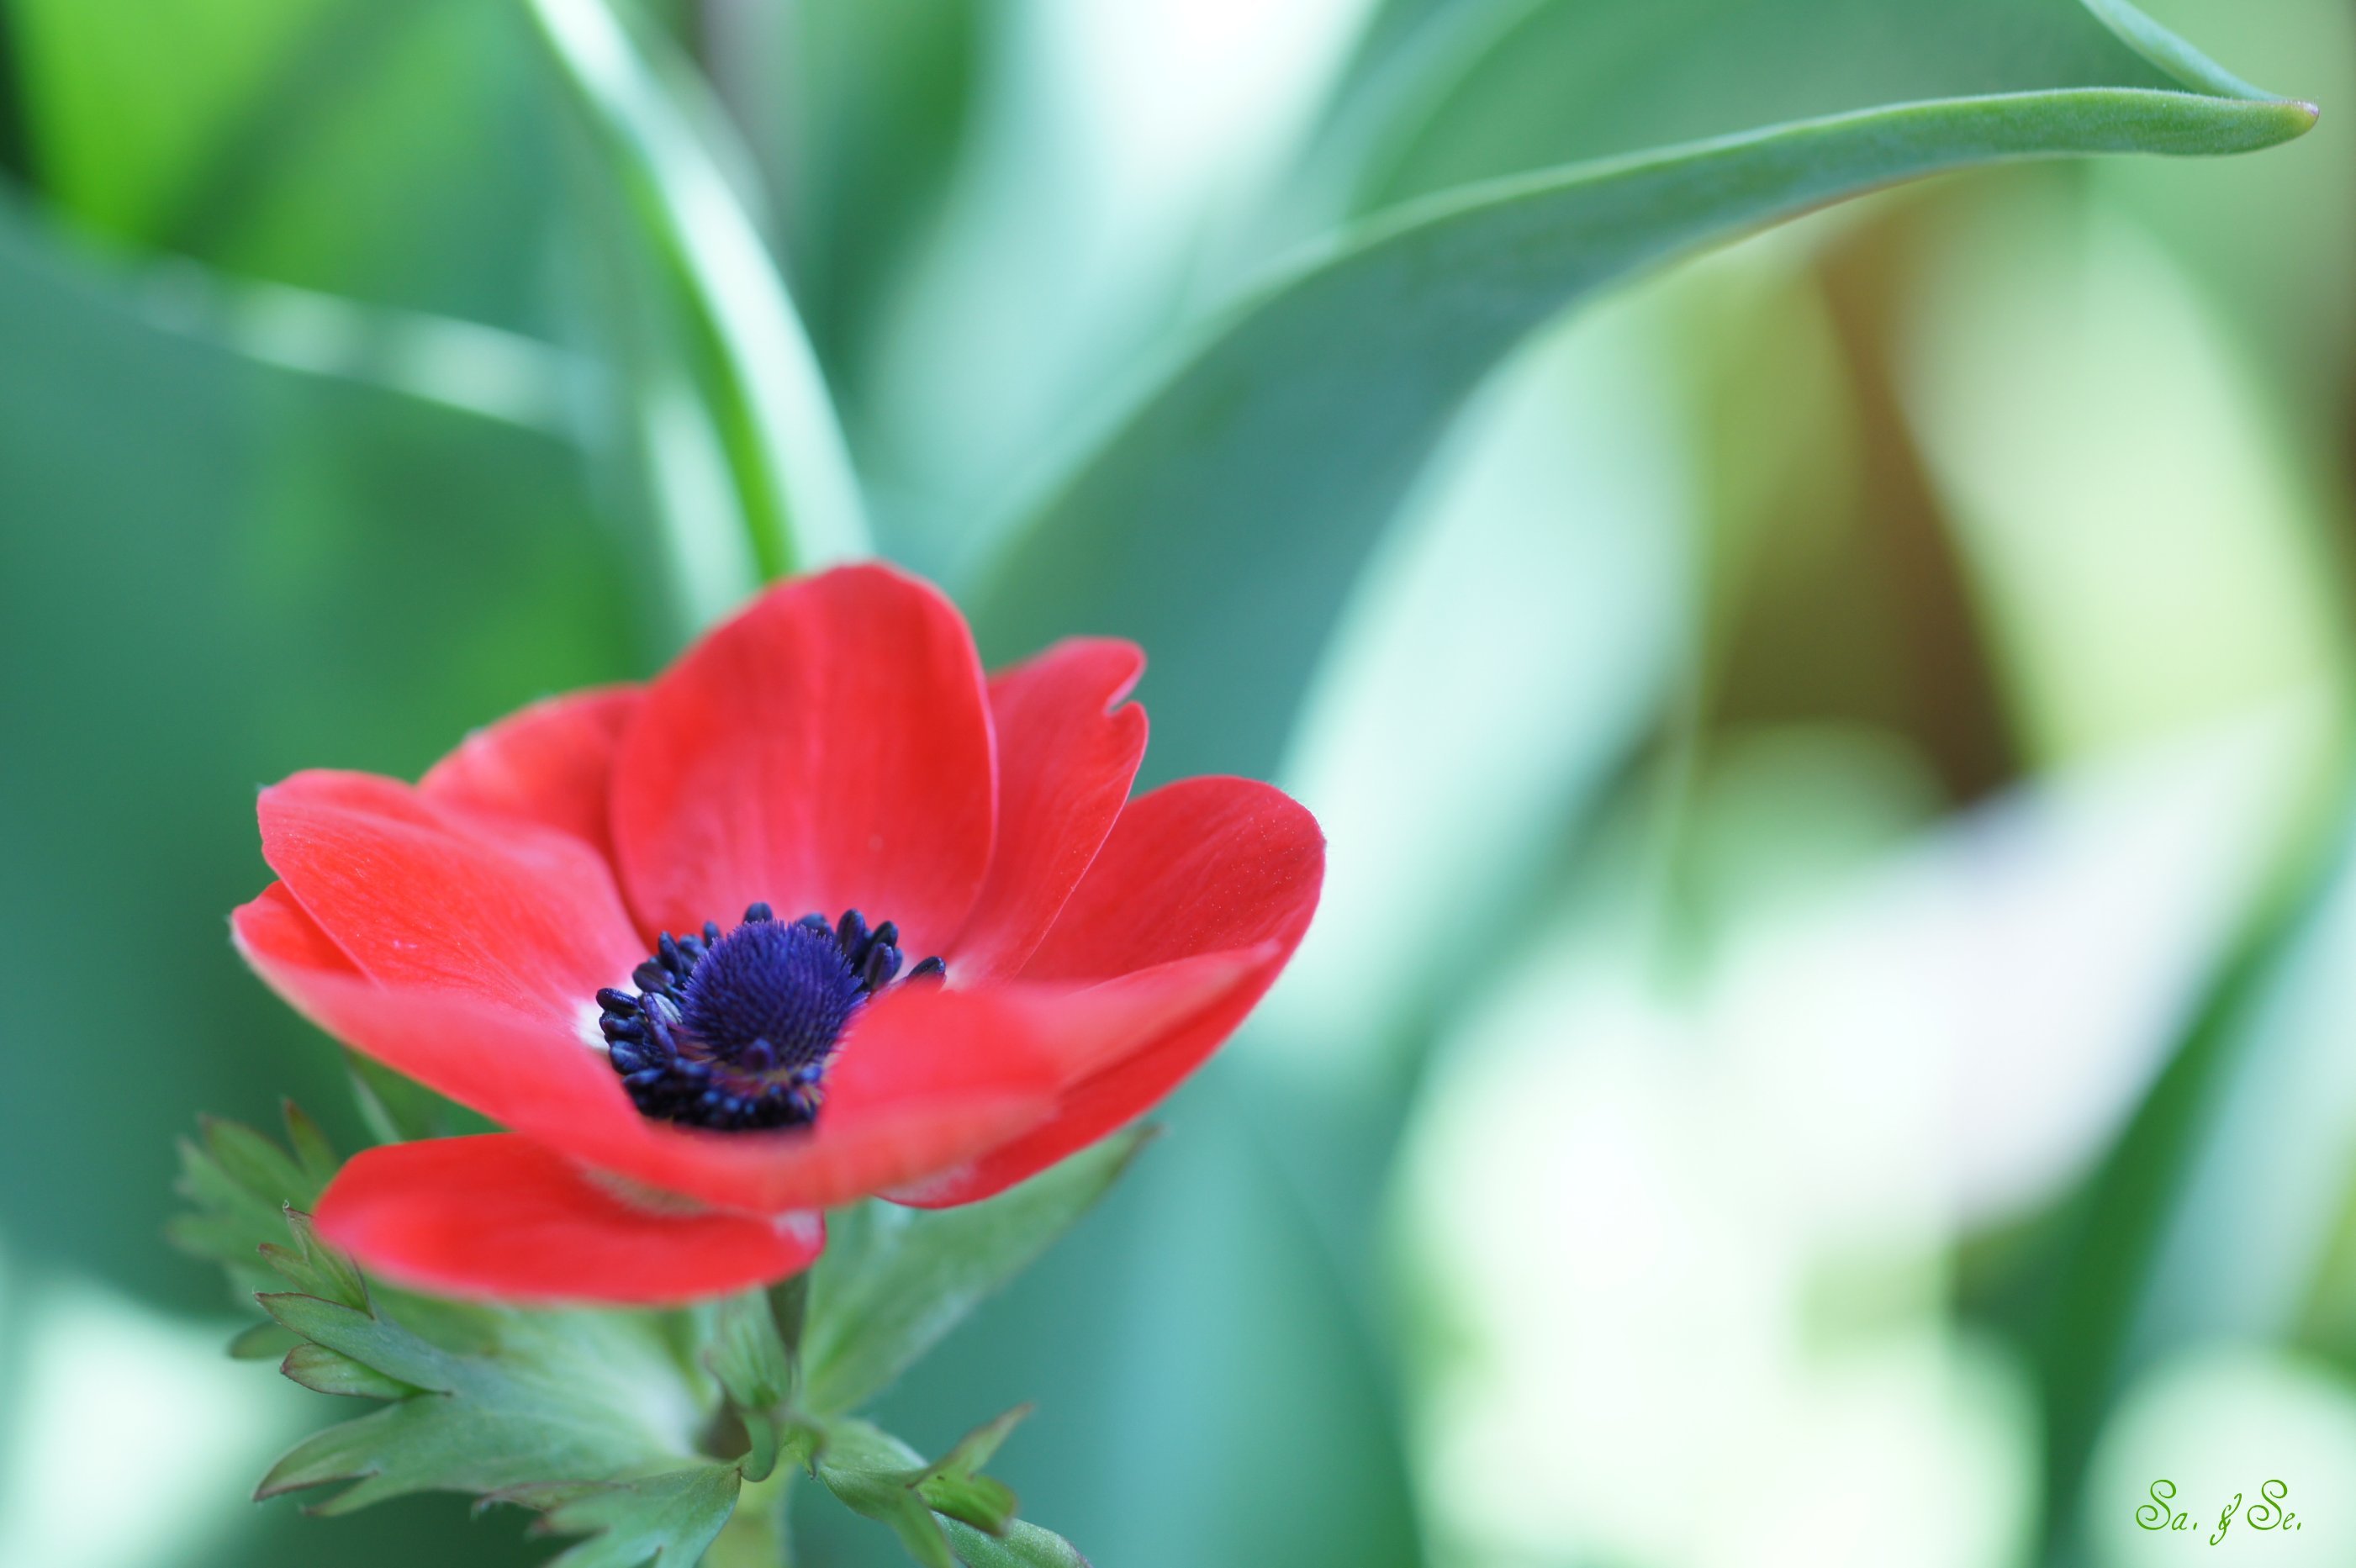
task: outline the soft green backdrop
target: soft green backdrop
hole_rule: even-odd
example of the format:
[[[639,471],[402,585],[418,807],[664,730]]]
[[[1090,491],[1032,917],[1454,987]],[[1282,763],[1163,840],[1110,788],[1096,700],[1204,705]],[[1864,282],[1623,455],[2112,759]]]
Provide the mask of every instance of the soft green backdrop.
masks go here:
[[[2006,153],[2256,148],[2306,123],[2213,70],[2188,98],[2072,0],[709,0],[614,12],[599,0],[0,0],[0,940],[14,956],[0,1136],[0,1560],[48,1568],[526,1561],[516,1516],[412,1501],[328,1524],[241,1497],[324,1402],[220,1356],[220,1282],[162,1246],[175,1139],[202,1108],[261,1121],[290,1092],[357,1142],[338,1061],[235,964],[223,920],[261,881],[252,792],[311,763],[416,773],[467,728],[544,691],[646,672],[764,574],[874,547],[948,581],[998,657],[1081,630],[1146,642],[1156,776],[1215,768],[1278,776],[1318,811],[1333,843],[1329,902],[1294,974],[1103,1210],[885,1401],[886,1424],[929,1446],[1023,1399],[1041,1406],[999,1462],[1036,1518],[1108,1565],[2146,1562],[2131,1510],[2163,1473],[2201,1510],[2282,1473],[2314,1528],[2262,1548],[2319,1563],[2356,1533],[2356,1092],[2348,835],[2356,19],[2338,0],[2182,0],[2151,9],[2239,75],[2327,106],[2318,130],[2248,158],[2112,158],[1956,176],[1836,209],[1633,287],[1627,272],[1858,189]],[[1599,171],[1566,164],[1908,100],[2002,91],[2051,95],[1870,115]],[[882,1531],[812,1508],[809,1562],[891,1562]]]

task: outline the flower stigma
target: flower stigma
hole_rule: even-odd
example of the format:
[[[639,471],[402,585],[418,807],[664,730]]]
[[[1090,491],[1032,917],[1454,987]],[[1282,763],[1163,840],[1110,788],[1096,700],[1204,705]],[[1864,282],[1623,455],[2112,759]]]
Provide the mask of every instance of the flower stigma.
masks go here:
[[[815,912],[791,923],[777,921],[767,903],[755,903],[727,934],[708,922],[701,936],[661,933],[657,952],[632,972],[636,987],[598,990],[598,1026],[611,1062],[643,1115],[723,1131],[804,1126],[815,1119],[823,1102],[825,1072],[848,1025],[873,995],[894,985],[944,979],[947,966],[939,957],[926,958],[903,976],[898,929],[888,920],[871,930],[858,910],[847,910],[836,923]]]

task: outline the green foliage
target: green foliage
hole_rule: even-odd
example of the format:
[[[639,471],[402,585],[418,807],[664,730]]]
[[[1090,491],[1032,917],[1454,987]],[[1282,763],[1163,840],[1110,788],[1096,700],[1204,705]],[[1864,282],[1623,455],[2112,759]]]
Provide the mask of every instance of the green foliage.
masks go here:
[[[1013,1519],[1014,1497],[1004,1486],[975,1473],[1025,1413],[1018,1409],[971,1433],[941,1460],[928,1466],[908,1446],[862,1421],[835,1423],[815,1465],[815,1473],[830,1491],[855,1511],[890,1527],[910,1556],[926,1568],[994,1568],[997,1564],[1064,1565],[1087,1563],[1070,1544],[1049,1532]]]
[[[646,247],[661,297],[645,304],[667,326],[638,349],[657,359],[634,379],[652,464],[689,461],[669,435],[673,419],[703,418],[725,465],[739,516],[734,534],[763,578],[815,568],[866,550],[858,487],[813,351],[760,238],[704,142],[718,117],[706,111],[701,133],[679,102],[701,91],[676,61],[662,69],[647,58],[658,41],[632,32],[604,0],[532,0],[530,12],[594,132],[607,183],[632,219],[623,243]],[[718,547],[712,518],[673,515],[674,549],[703,554]],[[723,573],[697,593],[692,608],[704,619],[717,614],[751,585]],[[690,477],[657,474],[658,489],[672,493]],[[687,504],[707,507],[721,497],[699,485]],[[692,384],[693,397],[679,397],[674,378]]]
[[[914,1485],[916,1492],[933,1510],[990,1534],[1003,1535],[1016,1514],[1019,1502],[1012,1491],[1002,1483],[980,1473],[1018,1424],[1031,1413],[1027,1405],[1008,1412],[961,1438],[945,1456],[926,1467]]]
[[[828,1250],[812,1271],[809,1318],[802,1341],[808,1409],[821,1415],[851,1411],[871,1400],[1104,1196],[1151,1135],[1141,1128],[1117,1136],[988,1200],[947,1210],[925,1211],[872,1200],[831,1221]]]
[[[1106,429],[1091,451],[1022,520],[979,589],[975,617],[987,651],[1005,657],[1078,624],[1139,639],[1179,681],[1147,688],[1156,719],[1156,772],[1272,771],[1311,672],[1365,557],[1466,397],[1517,343],[1568,305],[1632,272],[1757,227],[1903,179],[1997,160],[2100,153],[2231,154],[2286,142],[2315,123],[2311,107],[2131,89],[2067,89],[1859,112],[1660,153],[1479,186],[1403,208],[1266,287],[1209,331],[1179,368]]]
[[[629,1481],[536,1485],[514,1488],[496,1499],[542,1510],[534,1533],[588,1536],[551,1562],[550,1568],[691,1568],[722,1531],[735,1506],[739,1488],[736,1472],[717,1464],[708,1464]]]
[[[1076,1562],[1057,1538],[1017,1522],[1014,1493],[980,1471],[1028,1407],[987,1423],[929,1466],[869,1424],[839,1417],[889,1381],[1100,1198],[1143,1142],[1142,1133],[1119,1137],[993,1200],[958,1211],[866,1212],[850,1227],[858,1243],[829,1260],[804,1327],[806,1278],[680,1312],[520,1311],[466,1306],[372,1289],[350,1261],[320,1240],[306,1211],[337,1167],[317,1126],[291,1104],[284,1109],[291,1149],[240,1125],[211,1118],[183,1149],[183,1193],[197,1208],[172,1227],[180,1244],[223,1265],[241,1285],[277,1280],[256,1297],[273,1322],[238,1335],[231,1352],[248,1360],[278,1353],[286,1377],[318,1392],[379,1401],[383,1408],[312,1435],[273,1464],[255,1492],[262,1499],[348,1482],[310,1511],[335,1516],[419,1491],[455,1491],[539,1510],[536,1531],[588,1537],[556,1561],[569,1568],[696,1562],[730,1520],[741,1484],[765,1480],[788,1453],[858,1510],[890,1523],[924,1563],[954,1564],[951,1539],[991,1541],[980,1562]],[[798,1352],[805,1343],[819,1351],[806,1403]]]
[[[715,60],[719,86],[737,117],[784,167],[776,179],[795,206],[787,230],[794,289],[829,368],[838,401],[853,413],[860,404],[862,354],[871,349],[893,283],[931,232],[972,118],[985,30],[977,0],[832,0],[796,8],[775,24],[786,37],[760,39],[791,63],[784,91],[758,91],[760,61]]]
[[[703,1462],[694,1440],[711,1412],[706,1392],[678,1371],[659,1327],[615,1314],[487,1314],[473,1324],[481,1338],[472,1349],[448,1349],[402,1326],[380,1301],[355,1305],[294,1292],[262,1296],[265,1310],[296,1333],[394,1383],[423,1390],[304,1439],[262,1477],[257,1499],[345,1481],[352,1484],[313,1508],[321,1514],[343,1514],[423,1489],[486,1495],[539,1483],[648,1477]]]
[[[798,1374],[795,1360],[766,1296],[757,1291],[728,1297],[715,1305],[703,1360],[745,1425],[750,1450],[743,1467],[746,1481],[765,1480],[774,1469],[787,1432]]]
[[[512,7],[445,0],[383,6],[340,0],[157,0],[134,7],[81,5],[73,0],[11,0],[24,73],[22,101],[33,169],[77,224],[119,243],[194,256],[247,275],[519,327],[535,324],[530,298],[537,259],[520,240],[549,215],[554,141],[533,90],[529,35]]]
[[[166,1234],[181,1250],[223,1266],[241,1298],[268,1286],[280,1276],[282,1262],[308,1257],[314,1244],[306,1225],[294,1232],[298,1253],[289,1254],[282,1243],[288,1232],[287,1211],[311,1208],[337,1166],[332,1154],[308,1117],[290,1101],[282,1104],[292,1152],[242,1125],[213,1117],[203,1118],[198,1138],[179,1141],[180,1175],[175,1190],[194,1208],[172,1217]],[[231,1353],[259,1359],[273,1338],[256,1328],[240,1336]]]
[[[310,1435],[282,1457],[257,1488],[258,1498],[350,1482],[312,1511],[337,1515],[420,1490],[457,1491],[541,1510],[541,1531],[592,1537],[560,1560],[573,1568],[625,1568],[646,1562],[693,1563],[729,1517],[744,1460],[710,1456],[700,1443],[733,1394],[774,1401],[780,1350],[763,1356],[760,1339],[727,1306],[718,1309],[704,1360],[728,1371],[716,1387],[681,1349],[690,1324],[658,1315],[595,1312],[528,1313],[462,1307],[372,1290],[348,1259],[322,1243],[299,1204],[313,1203],[337,1163],[316,1125],[289,1104],[289,1149],[237,1124],[208,1119],[198,1139],[184,1145],[183,1192],[198,1208],[172,1227],[180,1243],[223,1264],[242,1285],[271,1276],[293,1289],[264,1290],[258,1299],[273,1322],[239,1335],[232,1352],[252,1359],[283,1350],[282,1372],[317,1392],[380,1401],[383,1408]]]

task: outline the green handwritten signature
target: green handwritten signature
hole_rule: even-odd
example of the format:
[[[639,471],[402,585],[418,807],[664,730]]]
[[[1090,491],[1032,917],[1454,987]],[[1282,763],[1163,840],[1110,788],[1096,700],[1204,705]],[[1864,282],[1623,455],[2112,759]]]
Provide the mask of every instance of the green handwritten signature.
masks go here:
[[[2237,1491],[2219,1514],[2215,1531],[2208,1539],[2211,1546],[2221,1543],[2238,1513],[2249,1530],[2262,1531],[2302,1530],[2296,1514],[2283,1506],[2289,1488],[2281,1479],[2268,1479],[2261,1488],[2261,1501],[2243,1510],[2244,1494]],[[2164,1478],[2151,1484],[2148,1502],[2136,1509],[2136,1522],[2147,1531],[2198,1531],[2188,1513],[2172,1508],[2177,1489],[2173,1482]]]

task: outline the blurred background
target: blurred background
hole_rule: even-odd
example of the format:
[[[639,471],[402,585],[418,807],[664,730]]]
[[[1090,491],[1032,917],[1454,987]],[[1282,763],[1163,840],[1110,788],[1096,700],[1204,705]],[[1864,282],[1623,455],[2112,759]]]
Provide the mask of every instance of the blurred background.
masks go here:
[[[887,1398],[882,1419],[928,1447],[1022,1399],[1040,1407],[1000,1462],[1025,1509],[1110,1567],[2141,1563],[2208,1549],[2134,1527],[2152,1479],[2171,1476],[2196,1515],[2280,1476],[2308,1531],[2239,1549],[2285,1562],[2356,1560],[2356,803],[2350,767],[2356,410],[2356,12],[2343,0],[2179,0],[2150,8],[2237,72],[2325,105],[2317,133],[2253,158],[2041,165],[1948,178],[1833,209],[1612,294],[1537,336],[1482,387],[1369,552],[1353,553],[1303,687],[1270,682],[1265,711],[1205,719],[1187,654],[1153,648],[1154,771],[1269,771],[1320,814],[1333,848],[1321,923],[1263,1016],[1166,1113],[1173,1128],[1099,1211]],[[546,691],[647,673],[770,569],[729,400],[799,350],[768,278],[783,276],[837,405],[879,549],[967,592],[1016,500],[1225,300],[1337,223],[1472,179],[1836,109],[1985,85],[1897,1],[680,0],[630,11],[632,62],[554,47],[528,5],[449,0],[0,0],[0,903],[14,1069],[0,1097],[0,1563],[34,1568],[528,1563],[520,1514],[419,1499],[330,1523],[243,1499],[274,1453],[340,1410],[220,1349],[236,1311],[216,1274],[165,1247],[175,1142],[202,1109],[261,1122],[288,1093],[359,1143],[341,1062],[234,961],[224,916],[262,884],[253,790],[312,763],[417,774],[466,730]],[[890,1538],[830,1505],[807,1509],[809,1563],[892,1563]],[[1283,582],[1283,546],[1209,535],[1205,571]],[[1088,632],[1088,560],[1061,586]]]

